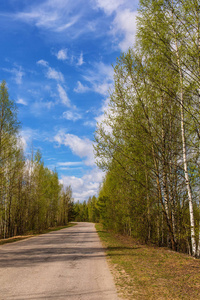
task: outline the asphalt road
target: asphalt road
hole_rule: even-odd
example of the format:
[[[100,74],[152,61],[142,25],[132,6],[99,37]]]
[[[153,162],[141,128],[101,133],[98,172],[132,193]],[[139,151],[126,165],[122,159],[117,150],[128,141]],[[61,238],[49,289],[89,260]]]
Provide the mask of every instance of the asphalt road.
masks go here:
[[[101,243],[95,229],[94,224],[88,223],[79,223],[76,226],[42,235],[15,243],[0,246],[0,299],[4,299],[8,300],[13,299],[41,299],[98,300],[118,300],[112,276],[109,270]]]

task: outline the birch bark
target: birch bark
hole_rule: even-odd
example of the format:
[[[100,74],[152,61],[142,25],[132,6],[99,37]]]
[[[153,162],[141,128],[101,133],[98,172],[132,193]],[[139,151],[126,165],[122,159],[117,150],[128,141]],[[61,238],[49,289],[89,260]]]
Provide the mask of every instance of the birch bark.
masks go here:
[[[174,10],[173,0],[172,1],[172,18],[173,30],[175,45],[175,54],[176,56],[179,75],[180,81],[180,90],[179,94],[180,108],[181,128],[182,144],[182,151],[184,170],[185,180],[188,196],[189,205],[190,221],[191,244],[192,246],[192,255],[195,256],[197,255],[197,250],[195,236],[195,228],[194,219],[193,204],[192,193],[188,171],[188,165],[187,156],[186,145],[185,128],[184,107],[184,90],[183,88],[184,84],[183,73],[181,67],[181,63],[178,45],[177,38],[177,34],[175,24],[173,9]]]

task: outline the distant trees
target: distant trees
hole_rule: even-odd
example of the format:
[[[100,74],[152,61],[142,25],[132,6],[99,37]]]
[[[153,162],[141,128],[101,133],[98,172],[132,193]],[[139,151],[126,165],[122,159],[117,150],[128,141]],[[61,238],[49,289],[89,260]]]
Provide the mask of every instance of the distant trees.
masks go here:
[[[58,224],[63,224],[65,225],[69,223],[67,222],[73,221],[75,217],[74,204],[72,196],[72,191],[71,186],[69,186],[64,189],[62,189],[59,200],[59,207],[58,220]]]
[[[26,158],[20,145],[19,127],[19,123],[17,119],[17,110],[14,102],[10,101],[5,81],[0,84],[0,237],[8,237],[19,234],[23,234],[33,230],[38,232],[46,228],[58,225],[66,225],[73,217],[73,205],[72,192],[70,186],[64,190],[59,182],[57,171],[52,171],[45,167],[43,162],[41,153],[38,150],[35,155],[30,159]]]
[[[94,196],[92,197],[88,197],[90,198],[86,201],[80,202],[79,201],[74,204],[74,209],[75,221],[80,222],[99,222],[100,215],[98,206],[97,202],[97,198]]]
[[[106,115],[106,120],[98,126],[96,134],[96,144],[95,149],[99,167],[108,170],[97,202],[101,203],[101,215],[106,226],[121,232],[125,232],[146,241],[154,242],[160,245],[166,245],[175,250],[187,252],[199,257],[200,246],[199,170],[200,123],[199,118],[200,47],[200,18],[198,1],[163,0],[159,1],[141,0],[137,25],[137,31],[136,46],[120,56],[114,69],[114,90],[110,96],[110,108]]]

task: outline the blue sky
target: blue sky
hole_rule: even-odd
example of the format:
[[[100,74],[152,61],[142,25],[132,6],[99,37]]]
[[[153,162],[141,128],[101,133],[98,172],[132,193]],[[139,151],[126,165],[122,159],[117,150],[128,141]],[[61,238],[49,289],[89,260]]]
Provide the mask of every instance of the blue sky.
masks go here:
[[[97,123],[101,121],[108,104],[108,90],[113,88],[113,71],[112,66],[121,52],[126,50],[133,45],[136,26],[135,22],[138,0],[57,0],[0,0],[0,24],[1,28],[0,43],[0,80],[6,80],[9,92],[10,98],[18,104],[18,117],[21,122],[21,135],[25,152],[28,156],[32,148],[41,150],[45,165],[52,169],[56,168],[61,182],[66,186],[71,185],[74,199],[82,201],[98,192],[99,185],[102,181],[103,173],[96,167],[93,151],[94,134]]]

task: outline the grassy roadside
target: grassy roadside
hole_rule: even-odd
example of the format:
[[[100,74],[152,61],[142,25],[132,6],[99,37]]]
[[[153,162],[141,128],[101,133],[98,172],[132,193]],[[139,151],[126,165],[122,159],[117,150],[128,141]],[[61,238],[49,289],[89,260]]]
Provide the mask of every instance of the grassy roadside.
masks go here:
[[[189,256],[184,254],[174,252],[167,249],[144,245],[140,244],[129,237],[125,237],[104,231],[101,224],[96,224],[97,231],[103,243],[106,248],[106,252],[111,269],[121,298],[128,299],[146,300],[155,299],[200,299],[200,260],[196,260]]]
[[[51,227],[42,231],[38,232],[40,233],[34,231],[30,232],[29,231],[26,235],[16,236],[4,239],[0,239],[0,245],[7,244],[7,243],[11,243],[22,240],[32,237],[42,234],[48,233],[54,231],[56,231],[76,225],[76,223],[69,223],[68,225],[64,226]]]

